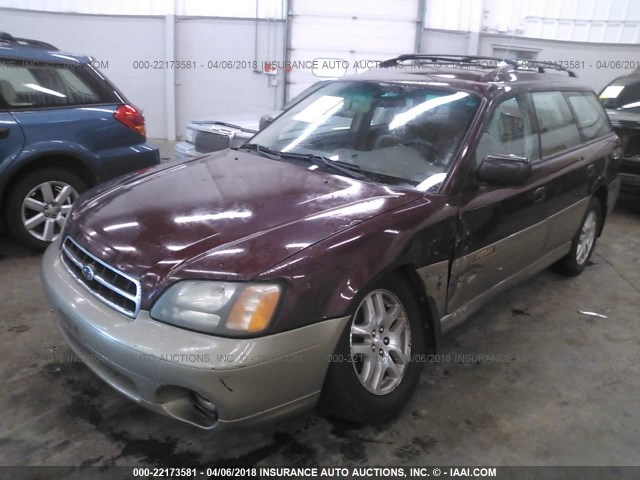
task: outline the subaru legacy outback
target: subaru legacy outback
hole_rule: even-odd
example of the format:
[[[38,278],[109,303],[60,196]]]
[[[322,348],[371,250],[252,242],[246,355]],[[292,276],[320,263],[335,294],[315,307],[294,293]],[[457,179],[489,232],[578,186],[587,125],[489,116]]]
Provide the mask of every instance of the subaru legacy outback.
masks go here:
[[[44,253],[43,279],[61,333],[70,347],[96,374],[127,397],[152,410],[205,429],[252,424],[320,405],[324,412],[360,423],[385,422],[397,415],[415,390],[425,353],[437,348],[438,339],[496,294],[549,265],[569,276],[583,272],[620,188],[614,155],[619,143],[595,94],[558,66],[529,70],[516,61],[490,63],[476,57],[404,56],[383,63],[381,68],[326,84],[291,107],[245,145],[175,165],[159,167],[98,188],[77,200],[61,237]]]

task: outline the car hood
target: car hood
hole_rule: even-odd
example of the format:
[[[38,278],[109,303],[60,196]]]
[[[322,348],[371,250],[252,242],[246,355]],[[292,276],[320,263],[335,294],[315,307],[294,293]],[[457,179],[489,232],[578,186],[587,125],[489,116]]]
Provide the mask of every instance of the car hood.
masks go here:
[[[181,164],[153,169],[145,174],[131,176],[98,189],[78,201],[65,232],[89,251],[107,263],[140,279],[143,287],[143,308],[149,305],[157,291],[174,281],[185,278],[204,278],[234,280],[247,280],[305,248],[345,229],[422,197],[419,192],[397,189],[264,158],[251,153],[227,150]]]
[[[626,111],[622,110],[612,109],[605,109],[610,119],[613,126],[616,127],[629,128],[636,129],[640,128],[640,114]]]

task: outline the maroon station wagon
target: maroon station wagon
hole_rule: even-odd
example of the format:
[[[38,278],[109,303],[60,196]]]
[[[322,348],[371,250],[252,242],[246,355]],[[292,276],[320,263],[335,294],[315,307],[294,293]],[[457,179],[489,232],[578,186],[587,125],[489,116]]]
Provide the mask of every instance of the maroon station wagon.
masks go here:
[[[59,329],[71,349],[103,380],[144,407],[205,429],[251,424],[321,405],[323,411],[358,423],[386,422],[399,413],[415,389],[426,352],[434,351],[441,336],[462,322],[491,297],[551,264],[559,272],[573,276],[583,272],[618,193],[618,140],[596,96],[570,73],[554,66],[532,68],[516,61],[490,61],[477,57],[405,56],[382,63],[381,68],[329,83],[289,108],[242,147],[120,178],[79,198],[59,239],[45,252],[42,275]]]

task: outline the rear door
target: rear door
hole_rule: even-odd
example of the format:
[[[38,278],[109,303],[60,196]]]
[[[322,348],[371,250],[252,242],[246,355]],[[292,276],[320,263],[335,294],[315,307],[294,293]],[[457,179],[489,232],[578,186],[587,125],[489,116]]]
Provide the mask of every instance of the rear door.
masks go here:
[[[538,167],[539,145],[532,105],[527,94],[522,94],[500,101],[491,114],[477,145],[475,155],[476,171],[483,157],[492,154],[510,154],[530,159],[534,168],[528,182],[521,187],[511,188],[481,185],[461,196],[460,229],[452,268],[447,309],[448,313],[452,313],[531,264],[542,256],[546,229],[545,219],[546,209],[544,190],[547,175]]]
[[[544,192],[548,227],[544,245],[545,252],[561,248],[566,248],[578,229],[588,204],[590,181],[604,171],[604,161],[597,162],[593,150],[584,139],[581,129],[577,124],[568,99],[573,103],[578,101],[582,94],[553,91],[531,93],[532,100],[536,113],[541,145],[541,158],[539,162],[539,168],[547,179],[544,186]]]

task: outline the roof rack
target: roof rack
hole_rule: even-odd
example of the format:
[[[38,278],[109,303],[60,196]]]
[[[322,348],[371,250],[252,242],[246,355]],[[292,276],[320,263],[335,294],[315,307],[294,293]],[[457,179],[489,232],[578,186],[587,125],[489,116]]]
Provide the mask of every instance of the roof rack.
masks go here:
[[[496,77],[500,74],[509,69],[518,70],[537,70],[538,73],[546,73],[547,69],[557,70],[565,72],[571,77],[576,77],[574,72],[566,69],[556,63],[550,62],[540,62],[533,60],[523,60],[482,56],[455,55],[445,54],[407,54],[383,61],[379,64],[379,68],[388,68],[397,66],[402,62],[412,60],[426,61],[431,64],[440,66],[444,65],[463,64],[470,65],[479,68],[492,69]],[[495,63],[490,65],[488,61]]]
[[[37,40],[22,38],[13,37],[11,34],[4,32],[0,32],[0,42],[12,43],[24,46],[26,46],[46,49],[49,50],[58,50],[58,48],[48,43]]]
[[[387,68],[399,65],[401,62],[411,60],[423,60],[435,64],[454,64],[459,63],[472,64],[486,68],[492,68],[492,66],[482,63],[482,61],[490,60],[497,63],[502,62],[509,64],[516,67],[518,63],[514,60],[508,59],[501,59],[493,57],[481,56],[456,55],[446,54],[405,54],[394,58],[384,61],[379,64],[379,68]]]

